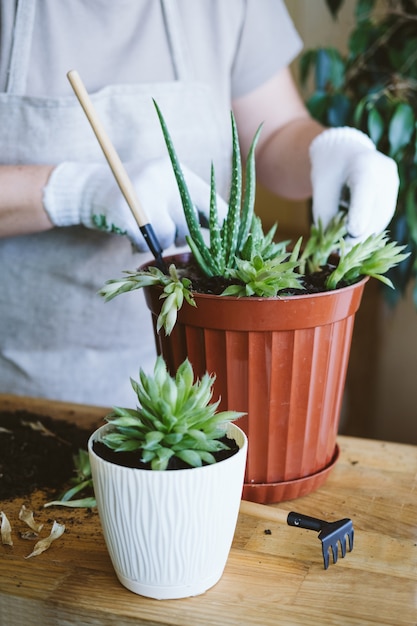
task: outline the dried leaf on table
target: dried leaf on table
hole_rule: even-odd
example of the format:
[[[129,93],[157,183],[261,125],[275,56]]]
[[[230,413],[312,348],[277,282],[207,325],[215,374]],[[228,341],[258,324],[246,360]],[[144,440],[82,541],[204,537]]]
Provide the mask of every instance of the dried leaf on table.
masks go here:
[[[20,532],[20,537],[25,540],[33,541],[37,539],[38,539],[38,533],[37,533],[33,531],[29,530],[30,531]]]
[[[13,542],[11,534],[12,531],[10,523],[5,513],[2,511],[0,512],[1,522],[1,540],[4,545],[8,545],[12,546]]]
[[[54,522],[49,536],[37,542],[32,552],[24,558],[30,558],[34,556],[37,556],[47,550],[50,546],[52,542],[60,537],[64,533],[65,529],[65,525],[59,523],[55,521]]]
[[[23,504],[19,513],[19,519],[27,524],[34,532],[39,533],[43,527],[43,523],[36,523],[34,519],[33,511],[29,509]]]

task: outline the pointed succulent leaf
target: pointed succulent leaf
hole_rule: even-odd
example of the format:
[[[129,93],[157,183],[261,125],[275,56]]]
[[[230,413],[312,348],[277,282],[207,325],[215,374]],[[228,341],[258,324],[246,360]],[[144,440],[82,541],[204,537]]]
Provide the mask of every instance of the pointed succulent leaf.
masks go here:
[[[210,201],[209,222],[210,244],[210,251],[213,258],[213,262],[217,269],[215,270],[217,274],[222,275],[225,264],[225,260],[224,249],[222,245],[221,231],[221,227],[219,223],[219,217],[217,207],[217,199],[216,184],[214,167],[212,163],[211,168]]]
[[[212,263],[207,263],[205,257],[201,254],[200,249],[191,236],[187,235],[186,240],[198,265],[203,273],[207,276],[213,276],[217,274],[216,268],[213,267]]]
[[[140,460],[144,463],[150,463],[155,457],[155,451],[153,450],[147,450],[143,449],[141,450],[142,454]]]
[[[159,471],[163,471],[167,469],[168,463],[170,459],[173,455],[173,451],[168,448],[161,447],[157,451],[151,463],[152,470]]]
[[[176,456],[186,463],[192,467],[202,467],[202,461],[201,457],[196,450],[187,449],[189,450],[181,450],[176,453]]]
[[[241,200],[242,196],[242,181],[241,158],[237,128],[233,113],[231,113],[232,129],[232,145],[233,149],[232,158],[232,177],[229,201],[229,207],[226,219],[227,229],[227,239],[224,243],[226,246],[226,259],[225,266],[230,267],[233,263],[233,259],[237,251],[238,237],[240,225]]]
[[[165,445],[165,446],[174,448],[174,447],[182,442],[184,437],[183,433],[177,432],[173,432],[164,436],[163,441]]]
[[[189,192],[181,167],[180,163],[164,118],[158,105],[154,99],[154,104],[160,123],[162,131],[177,183],[190,236],[194,241],[200,252],[200,253],[209,268],[211,264],[211,258],[210,253],[202,235],[201,230],[196,211]]]
[[[244,245],[248,236],[254,213],[256,185],[255,160],[255,149],[258,141],[262,126],[262,123],[258,128],[252,141],[248,154],[246,168],[246,177],[245,188],[242,207],[242,212],[237,244],[236,247],[238,253]]]
[[[111,421],[113,425],[114,425],[120,428],[132,426],[137,427],[141,425],[140,421],[140,417],[139,413],[135,411],[135,415],[126,415],[119,417],[106,416],[107,421]]]
[[[110,448],[119,452],[132,451],[140,449],[141,445],[139,440],[130,439],[126,439],[122,434],[118,433],[109,433],[105,435],[104,434],[102,439],[103,443]]]
[[[201,460],[201,461],[207,464],[212,464],[216,462],[215,458],[210,452],[202,450],[197,451],[199,456]]]
[[[164,433],[157,431],[151,431],[146,433],[145,440],[142,444],[142,449],[146,450],[153,450],[158,447],[158,445],[164,437]]]
[[[191,363],[187,357],[178,367],[176,375],[176,379],[177,383],[183,382],[185,387],[190,390],[194,382],[194,376],[193,369]]]
[[[206,434],[202,431],[197,429],[190,429],[188,432],[189,437],[195,441],[197,445],[195,446],[198,447],[200,446],[197,444],[201,444],[204,449],[204,445],[207,440]]]

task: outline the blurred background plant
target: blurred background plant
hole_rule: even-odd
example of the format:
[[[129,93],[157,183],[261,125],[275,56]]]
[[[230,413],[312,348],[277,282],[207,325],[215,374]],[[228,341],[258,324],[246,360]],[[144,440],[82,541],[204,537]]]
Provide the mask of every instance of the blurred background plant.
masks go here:
[[[391,237],[399,243],[407,245],[411,255],[390,271],[389,276],[396,290],[386,289],[386,296],[389,303],[395,305],[409,284],[413,282],[413,300],[417,308],[417,52],[417,0],[357,0],[355,8],[355,23],[348,37],[348,52],[344,54],[332,47],[320,47],[308,50],[300,57],[300,79],[302,87],[309,92],[306,101],[311,114],[326,126],[353,126],[369,134],[379,150],[393,158],[398,166],[400,178],[400,189],[396,212],[389,227]],[[326,5],[335,20],[344,0],[325,0]]]

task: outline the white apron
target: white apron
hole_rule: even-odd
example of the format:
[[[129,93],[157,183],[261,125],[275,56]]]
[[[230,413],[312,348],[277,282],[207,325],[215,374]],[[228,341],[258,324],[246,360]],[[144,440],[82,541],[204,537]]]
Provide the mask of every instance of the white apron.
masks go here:
[[[107,279],[119,277],[123,270],[136,268],[151,255],[134,254],[126,238],[80,227],[54,229],[43,233],[0,240],[0,392],[50,398],[91,404],[131,406],[135,399],[130,384],[130,376],[137,378],[139,367],[151,370],[156,356],[150,315],[140,292],[125,294],[106,304],[97,292]],[[166,83],[109,86],[91,95],[98,114],[122,159],[144,161],[167,153],[151,98],[156,99],[167,121],[180,159],[207,180],[209,176],[211,159],[215,164],[220,191],[225,190],[229,176],[230,156],[230,112],[216,109],[206,86],[190,80],[191,69],[176,14],[174,0],[161,0],[166,20],[166,27],[176,78],[176,82]],[[106,162],[76,97],[38,98],[24,96],[36,0],[19,0],[17,11],[6,93],[0,93],[0,159],[3,164],[55,164],[66,160]]]

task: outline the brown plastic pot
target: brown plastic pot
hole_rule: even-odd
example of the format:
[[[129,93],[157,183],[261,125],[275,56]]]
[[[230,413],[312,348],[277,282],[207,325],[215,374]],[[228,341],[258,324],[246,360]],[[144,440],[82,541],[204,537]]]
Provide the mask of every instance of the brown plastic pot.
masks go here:
[[[242,298],[195,294],[196,308],[184,303],[178,315],[178,320],[170,336],[155,332],[158,353],[162,354],[172,373],[187,356],[193,365],[196,375],[201,376],[206,371],[216,374],[214,398],[221,397],[220,408],[246,412],[238,423],[249,439],[243,499],[266,503],[277,502],[306,495],[323,484],[337,460],[339,451],[336,442],[355,314],[359,307],[366,278],[355,285],[314,295],[304,295],[281,298]],[[152,314],[154,326],[161,307],[161,288],[150,287],[144,289],[147,304]],[[175,262],[175,257],[170,257],[168,262]]]

